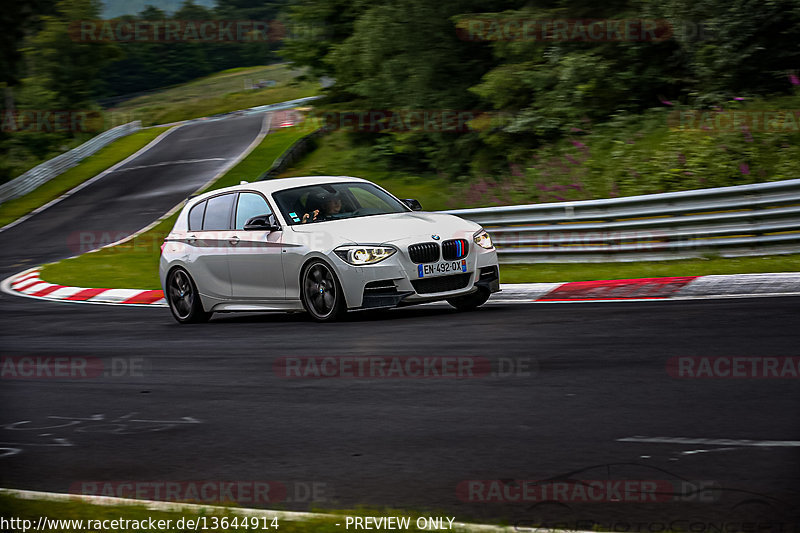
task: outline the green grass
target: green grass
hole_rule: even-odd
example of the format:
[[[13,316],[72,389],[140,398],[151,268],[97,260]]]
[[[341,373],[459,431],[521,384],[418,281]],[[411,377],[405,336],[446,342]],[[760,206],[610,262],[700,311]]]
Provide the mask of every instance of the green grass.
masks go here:
[[[149,94],[134,98],[109,111],[113,116],[117,115],[125,117],[125,122],[132,120],[142,120],[144,125],[163,124],[222,113],[315,95],[320,87],[314,82],[295,80],[302,72],[284,64],[266,66],[231,69]],[[276,87],[246,90],[245,85],[249,79],[254,83],[263,80],[273,80],[277,82]]]
[[[103,148],[93,155],[85,159],[76,166],[49,181],[23,196],[0,205],[0,227],[11,222],[56,198],[87,180],[126,158],[145,146],[168,128],[148,128],[119,139]]]
[[[237,184],[242,180],[252,181],[256,179],[272,165],[274,161],[299,139],[310,133],[310,129],[300,126],[275,130],[265,137],[260,144],[244,159],[231,169],[207,190],[212,190]]]
[[[56,263],[46,265],[42,271],[41,277],[52,282],[66,285],[88,287],[113,288],[154,289],[159,288],[158,267],[161,245],[177,219],[177,213],[160,222],[150,230],[121,245],[100,250]],[[213,190],[237,184],[242,180],[253,181],[272,165],[275,159],[308,131],[299,127],[278,130],[266,136],[258,146],[246,157],[205,190]]]
[[[551,282],[620,279],[681,276],[692,276],[751,273],[788,272],[800,271],[800,255],[775,255],[771,256],[728,258],[719,258],[642,262],[608,263],[545,263],[528,265],[510,264],[501,266],[500,273],[501,283]]]
[[[60,502],[33,500],[25,500],[0,493],[0,516],[32,521],[34,528],[40,517],[70,520],[115,520],[119,519],[144,521],[172,520],[164,531],[195,531],[187,527],[179,528],[175,526],[182,517],[188,520],[204,517],[209,528],[213,524],[212,517],[228,517],[228,523],[237,516],[235,508],[226,508],[215,506],[214,510],[207,507],[201,510],[186,508],[180,511],[163,511],[147,509],[144,505],[125,505],[121,506],[95,505],[78,501]],[[410,518],[410,527],[403,531],[431,531],[416,529],[416,518],[421,517],[449,517],[454,518],[452,514],[437,512],[425,513],[383,508],[377,509],[360,508],[351,510],[319,511],[328,514],[339,514],[342,518],[330,518],[324,517],[301,521],[277,520],[278,529],[264,528],[262,522],[258,522],[258,528],[216,527],[213,531],[222,532],[241,533],[245,531],[272,531],[282,533],[309,532],[320,533],[340,533],[345,530],[346,516],[359,516],[386,517],[393,516]],[[90,529],[84,521],[83,529],[71,528],[43,529],[39,531],[59,533],[83,533]],[[134,531],[130,528],[106,529],[102,531]],[[272,526],[272,519],[268,518],[267,525]],[[379,528],[372,531],[387,531]],[[138,530],[146,531],[147,527]],[[455,517],[457,522],[461,517]]]

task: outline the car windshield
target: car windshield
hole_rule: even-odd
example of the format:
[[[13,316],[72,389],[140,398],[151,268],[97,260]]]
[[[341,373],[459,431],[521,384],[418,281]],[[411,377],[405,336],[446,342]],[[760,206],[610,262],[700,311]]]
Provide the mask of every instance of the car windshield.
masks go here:
[[[305,186],[275,192],[273,196],[286,221],[291,225],[302,224],[375,215],[406,212],[410,211],[404,204],[389,194],[372,184],[359,182],[347,182]]]

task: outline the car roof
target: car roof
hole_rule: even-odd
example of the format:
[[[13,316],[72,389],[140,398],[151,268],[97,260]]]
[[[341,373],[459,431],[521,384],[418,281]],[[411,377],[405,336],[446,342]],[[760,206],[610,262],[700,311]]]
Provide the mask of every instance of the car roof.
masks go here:
[[[253,190],[267,194],[271,194],[278,191],[304,186],[331,183],[351,182],[372,183],[367,180],[359,178],[347,176],[304,176],[302,177],[294,177],[280,178],[241,184],[211,191],[198,196],[192,199],[198,201],[204,198],[225,192],[234,192],[242,190]]]

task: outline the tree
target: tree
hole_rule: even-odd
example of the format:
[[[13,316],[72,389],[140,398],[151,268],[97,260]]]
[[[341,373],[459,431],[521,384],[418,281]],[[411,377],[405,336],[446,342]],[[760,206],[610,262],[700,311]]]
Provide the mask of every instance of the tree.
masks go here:
[[[289,3],[288,0],[217,0],[216,10],[219,17],[227,19],[269,21],[277,19],[286,8]]]
[[[26,35],[37,27],[40,15],[52,14],[54,6],[54,0],[31,0],[23,2],[19,1],[11,2],[0,11],[0,82],[12,86],[19,83],[19,68],[22,57],[21,45]]]
[[[312,74],[318,76],[326,75],[331,76],[335,75],[335,68],[330,62],[329,56],[334,46],[342,43],[353,34],[355,21],[373,6],[379,6],[383,2],[371,2],[367,0],[296,0],[290,7],[287,25],[290,31],[290,37],[286,42],[281,54],[299,66],[310,67]]]
[[[787,92],[791,88],[787,83],[787,71],[796,70],[800,64],[800,0],[738,0],[734,1],[712,0],[671,0],[651,7],[655,14],[668,18],[677,28],[675,37],[691,69],[692,74],[691,85],[688,89],[692,96],[709,105],[725,101],[736,96]]]
[[[56,6],[56,15],[42,17],[42,29],[34,36],[30,38],[24,51],[29,78],[27,83],[39,86],[57,95],[54,105],[63,109],[77,109],[93,105],[95,95],[102,93],[105,84],[103,76],[107,65],[119,56],[119,49],[114,43],[96,42],[83,42],[73,39],[69,31],[69,22],[83,20],[94,20],[99,17],[101,4],[98,0],[59,0]]]

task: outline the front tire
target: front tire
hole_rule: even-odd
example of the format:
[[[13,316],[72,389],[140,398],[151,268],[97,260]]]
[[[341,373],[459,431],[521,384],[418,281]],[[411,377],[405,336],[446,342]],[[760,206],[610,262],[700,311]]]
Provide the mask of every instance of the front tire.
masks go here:
[[[181,324],[194,323],[200,323],[208,321],[213,313],[204,311],[197,287],[188,272],[182,268],[175,268],[168,274],[166,286],[167,290],[166,298],[173,316],[177,322]]]
[[[464,296],[447,299],[447,302],[453,307],[461,311],[470,311],[476,309],[485,303],[489,299],[491,292],[487,289],[479,286],[477,291]]]
[[[321,322],[335,321],[347,311],[344,296],[341,286],[332,268],[322,260],[314,260],[306,266],[301,277],[301,299],[304,307],[314,320]]]

